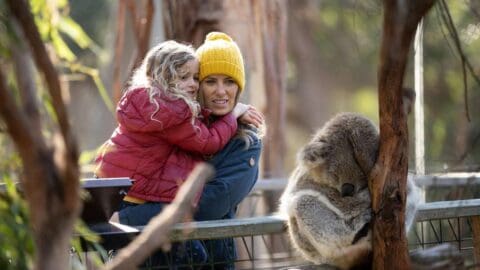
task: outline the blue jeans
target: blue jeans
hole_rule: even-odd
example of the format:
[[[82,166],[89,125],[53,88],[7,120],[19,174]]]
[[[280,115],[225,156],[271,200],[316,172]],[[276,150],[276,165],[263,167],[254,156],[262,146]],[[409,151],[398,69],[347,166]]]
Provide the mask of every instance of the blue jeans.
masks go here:
[[[147,268],[152,267],[158,267],[162,269],[201,269],[201,266],[194,266],[203,264],[207,262],[207,254],[202,242],[198,240],[185,241],[187,242],[173,244],[170,252],[166,253],[160,251],[151,256],[142,266]],[[168,204],[149,202],[142,204],[137,204],[126,202],[121,202],[119,210],[119,217],[120,223],[132,226],[144,226],[156,215],[162,211],[162,209]]]

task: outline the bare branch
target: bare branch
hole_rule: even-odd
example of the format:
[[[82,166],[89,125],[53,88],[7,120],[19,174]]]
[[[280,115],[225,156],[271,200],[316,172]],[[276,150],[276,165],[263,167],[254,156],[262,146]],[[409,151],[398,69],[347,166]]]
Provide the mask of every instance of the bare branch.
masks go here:
[[[126,247],[120,251],[114,259],[106,265],[105,269],[117,270],[124,269],[134,269],[140,264],[154,251],[159,247],[165,248],[169,246],[170,242],[168,233],[171,229],[173,225],[183,220],[184,216],[192,214],[193,204],[195,199],[207,180],[214,176],[214,168],[206,163],[202,163],[196,166],[186,181],[179,190],[173,202],[169,205],[158,215],[152,219],[139,236]]]
[[[37,89],[35,83],[33,63],[31,61],[31,56],[24,43],[19,41],[17,45],[12,47],[12,58],[14,63],[14,67],[16,79],[23,104],[22,105],[29,121],[29,125],[31,126],[31,130],[36,133],[41,134],[41,119],[38,107],[39,102],[36,95]],[[14,31],[19,40],[24,41],[25,38],[22,32],[19,28],[18,22],[15,19],[11,20]]]
[[[468,101],[468,96],[467,73],[467,69],[477,84],[480,85],[480,77],[476,74],[474,69],[471,63],[465,53],[462,47],[461,42],[449,10],[448,6],[444,0],[440,0],[439,12],[444,23],[451,37],[454,42],[455,48],[460,58],[462,66],[462,70],[464,87],[464,96],[465,112],[467,120],[470,122],[471,118],[470,117]]]
[[[16,146],[19,152],[21,157],[28,157],[32,146],[36,145],[35,138],[30,130],[29,126],[29,122],[26,116],[20,110],[16,104],[15,100],[11,94],[7,86],[2,70],[0,70],[0,115],[4,120],[7,127],[7,131],[10,135]]]

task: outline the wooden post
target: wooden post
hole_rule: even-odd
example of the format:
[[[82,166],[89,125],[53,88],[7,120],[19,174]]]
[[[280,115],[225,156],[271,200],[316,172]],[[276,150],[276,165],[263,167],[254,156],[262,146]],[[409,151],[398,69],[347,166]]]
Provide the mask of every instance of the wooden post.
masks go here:
[[[477,266],[477,270],[479,266],[480,268],[480,216],[475,216],[471,218],[471,222],[473,235],[473,246],[474,250],[473,251],[474,255],[475,263]]]

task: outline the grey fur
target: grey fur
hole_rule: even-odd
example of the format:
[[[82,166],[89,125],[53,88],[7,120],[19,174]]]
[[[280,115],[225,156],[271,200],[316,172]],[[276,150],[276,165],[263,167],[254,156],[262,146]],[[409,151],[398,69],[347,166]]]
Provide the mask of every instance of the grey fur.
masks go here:
[[[290,177],[288,185],[281,198],[280,211],[288,217],[289,233],[294,245],[306,259],[318,264],[329,264],[345,270],[363,262],[371,252],[371,230],[369,225],[371,220],[371,201],[368,186],[368,177],[378,157],[379,135],[376,127],[370,120],[358,114],[350,113],[342,113],[330,120],[315,134],[313,138],[298,154],[298,165]],[[407,212],[406,225],[411,225],[415,213],[418,194],[416,187],[409,178],[408,189],[408,195],[413,194],[415,198],[407,199]],[[342,196],[342,188],[344,184],[354,185],[353,193],[348,196]]]

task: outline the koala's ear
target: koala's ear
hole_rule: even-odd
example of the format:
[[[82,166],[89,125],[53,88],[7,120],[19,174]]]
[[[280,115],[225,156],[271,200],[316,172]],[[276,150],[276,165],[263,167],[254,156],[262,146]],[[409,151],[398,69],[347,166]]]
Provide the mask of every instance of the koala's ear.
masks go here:
[[[307,167],[308,168],[312,168],[317,167],[326,163],[326,159],[330,151],[330,147],[324,142],[319,141],[315,141],[308,144],[300,151],[298,155],[298,159],[299,163]]]

